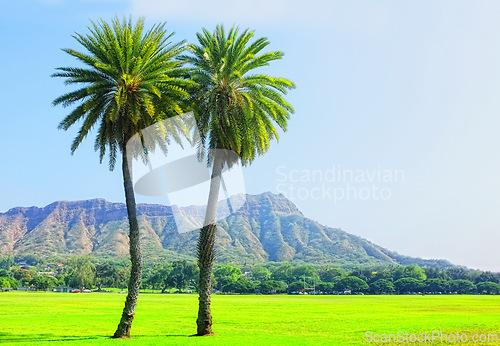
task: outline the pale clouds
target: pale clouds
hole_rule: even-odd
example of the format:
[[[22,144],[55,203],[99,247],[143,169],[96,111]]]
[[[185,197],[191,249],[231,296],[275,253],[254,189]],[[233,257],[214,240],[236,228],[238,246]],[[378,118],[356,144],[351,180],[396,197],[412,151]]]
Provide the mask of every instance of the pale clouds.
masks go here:
[[[296,0],[290,1],[282,0],[268,1],[264,0],[244,1],[233,1],[229,0],[211,1],[191,0],[171,2],[162,0],[131,0],[131,12],[136,14],[154,18],[161,17],[175,18],[198,21],[199,20],[215,20],[213,21],[232,20],[237,22],[244,21],[242,22],[250,21],[254,22],[278,20],[281,21],[286,19],[302,3]]]

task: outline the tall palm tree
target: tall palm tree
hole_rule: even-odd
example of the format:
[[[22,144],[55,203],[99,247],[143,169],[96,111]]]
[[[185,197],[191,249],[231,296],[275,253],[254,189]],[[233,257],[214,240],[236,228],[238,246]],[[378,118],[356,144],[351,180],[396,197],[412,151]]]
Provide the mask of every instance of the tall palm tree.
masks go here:
[[[255,33],[246,29],[240,36],[238,28],[232,27],[227,34],[222,26],[217,26],[213,34],[206,30],[197,34],[199,45],[188,44],[187,49],[191,54],[180,57],[192,66],[191,77],[197,84],[192,96],[197,123],[201,137],[200,147],[208,152],[208,158],[212,165],[212,176],[204,226],[201,229],[197,247],[200,271],[199,290],[199,308],[197,322],[197,335],[212,335],[211,296],[211,275],[215,256],[214,249],[216,226],[216,212],[222,171],[225,165],[232,166],[237,159],[244,165],[250,164],[257,156],[265,153],[272,139],[279,139],[275,124],[283,130],[287,128],[287,121],[294,110],[282,97],[295,85],[287,79],[273,77],[254,71],[268,65],[271,61],[280,59],[285,55],[281,51],[261,52],[270,42],[265,38],[259,38],[250,43]],[[229,154],[229,150],[236,153],[236,159]]]
[[[165,23],[155,25],[148,31],[144,30],[144,19],[140,18],[134,26],[131,20],[113,18],[111,25],[101,20],[89,27],[90,34],[85,35],[77,34],[73,36],[87,52],[83,53],[70,49],[62,49],[85,65],[82,67],[60,67],[52,76],[65,78],[65,83],[78,85],[79,89],[70,92],[54,100],[53,104],[67,106],[78,104],[59,125],[60,129],[67,130],[81,120],[82,125],[71,147],[71,153],[75,151],[94,126],[98,126],[94,149],[100,153],[100,162],[109,151],[109,169],[114,170],[118,152],[122,153],[122,167],[126,204],[128,213],[131,267],[131,274],[128,286],[128,293],[120,322],[114,335],[115,338],[128,338],[136,308],[142,273],[142,258],[139,231],[131,172],[132,156],[141,154],[127,152],[126,147],[128,141],[136,134],[147,127],[171,116],[182,113],[181,102],[189,96],[186,89],[192,83],[182,78],[185,72],[180,62],[176,58],[183,49],[184,42],[173,44],[169,41],[173,34],[166,35]],[[142,148],[143,151],[154,150],[156,146],[166,150],[165,143],[160,140]]]

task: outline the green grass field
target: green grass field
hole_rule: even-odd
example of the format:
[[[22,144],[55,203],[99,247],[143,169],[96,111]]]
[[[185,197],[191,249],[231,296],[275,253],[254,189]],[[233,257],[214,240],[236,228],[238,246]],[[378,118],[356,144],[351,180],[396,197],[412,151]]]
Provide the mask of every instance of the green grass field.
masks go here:
[[[43,292],[11,292],[0,293],[0,344],[11,345],[38,344],[95,345],[119,344],[128,345],[212,345],[369,345],[365,340],[365,332],[393,334],[402,331],[410,334],[437,331],[450,334],[459,332],[466,335],[495,333],[500,335],[500,296],[309,296],[299,296],[213,295],[214,331],[218,337],[187,337],[195,332],[195,322],[197,310],[197,295],[157,294],[141,294],[132,330],[133,340],[114,340],[109,338],[118,323],[126,295],[107,293],[77,294]],[[487,345],[500,345],[500,343],[483,343]],[[435,341],[432,345],[443,344]],[[408,343],[413,345],[426,343]]]

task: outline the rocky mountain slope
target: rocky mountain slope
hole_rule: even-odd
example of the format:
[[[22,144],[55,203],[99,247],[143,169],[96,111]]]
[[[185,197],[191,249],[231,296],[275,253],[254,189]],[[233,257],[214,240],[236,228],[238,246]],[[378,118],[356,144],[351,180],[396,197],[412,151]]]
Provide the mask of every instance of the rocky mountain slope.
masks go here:
[[[305,217],[296,206],[282,195],[275,195],[269,192],[258,195],[247,195],[244,206],[219,223],[216,248],[218,261],[242,265],[268,261],[306,263],[327,263],[337,266],[416,264],[437,267],[452,266],[449,262],[442,260],[425,260],[403,256],[339,229],[327,227]],[[111,203],[101,199],[72,202],[62,201],[53,203],[43,208],[33,207],[26,208],[18,207],[0,214],[0,254],[34,254],[42,257],[81,255],[90,254],[97,257],[124,257],[128,255],[128,222],[125,204]],[[144,253],[147,258],[166,257],[171,259],[194,258],[198,231],[178,234],[171,207],[162,205],[138,204],[138,210]],[[203,215],[203,208],[192,206],[185,210],[186,215]]]

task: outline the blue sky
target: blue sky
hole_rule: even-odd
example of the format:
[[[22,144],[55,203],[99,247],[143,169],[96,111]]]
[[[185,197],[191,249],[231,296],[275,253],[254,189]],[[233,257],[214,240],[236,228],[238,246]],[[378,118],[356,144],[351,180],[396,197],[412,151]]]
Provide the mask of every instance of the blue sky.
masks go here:
[[[287,96],[296,111],[279,143],[273,143],[271,150],[244,171],[247,191],[254,194],[266,191],[285,192],[307,216],[329,226],[338,227],[403,254],[428,258],[445,258],[455,263],[477,268],[500,271],[499,155],[500,101],[500,3],[492,1],[423,1],[408,3],[392,1],[257,1],[242,3],[231,1],[206,2],[189,0],[175,3],[157,0],[104,1],[88,0],[2,1],[0,20],[2,87],[0,95],[2,123],[0,141],[2,168],[0,172],[0,212],[16,206],[43,206],[57,200],[75,200],[99,197],[118,202],[124,201],[120,170],[109,172],[106,164],[100,165],[91,138],[72,157],[68,149],[77,130],[57,131],[57,125],[68,110],[50,105],[53,99],[69,90],[61,81],[50,77],[55,67],[76,65],[60,48],[79,48],[71,36],[74,32],[85,33],[90,19],[109,19],[116,15],[145,16],[148,24],[167,20],[167,29],[176,32],[175,39],[192,41],[202,26],[212,30],[217,23],[253,28],[258,36],[268,36],[272,49],[285,51],[285,57],[268,68],[268,74],[286,77],[295,82],[298,87]],[[357,175],[357,181],[346,179],[333,182],[326,177],[335,170]],[[403,179],[390,179],[387,174],[403,171]],[[370,179],[374,172],[386,175],[386,179]],[[332,189],[345,195],[334,201]],[[385,198],[378,198],[373,188],[383,191]]]

